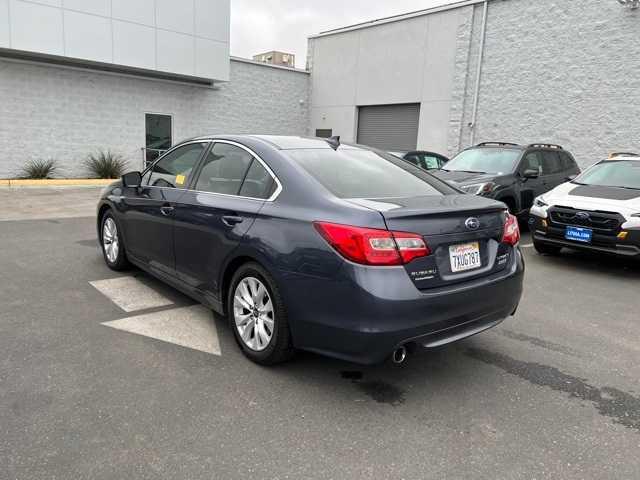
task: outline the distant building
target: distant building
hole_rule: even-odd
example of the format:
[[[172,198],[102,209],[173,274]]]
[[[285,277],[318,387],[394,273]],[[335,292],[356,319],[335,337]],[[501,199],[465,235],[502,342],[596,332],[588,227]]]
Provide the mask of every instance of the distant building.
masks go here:
[[[295,68],[295,55],[293,54],[276,51],[272,51],[253,56],[253,60],[256,61],[273,65]]]

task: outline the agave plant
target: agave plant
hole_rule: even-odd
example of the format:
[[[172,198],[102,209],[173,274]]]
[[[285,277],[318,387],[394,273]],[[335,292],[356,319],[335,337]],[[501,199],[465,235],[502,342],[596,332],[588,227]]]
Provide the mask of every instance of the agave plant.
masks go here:
[[[33,159],[28,161],[27,161],[20,171],[19,177],[27,179],[45,179],[52,178],[57,171],[60,171],[56,160],[52,159]]]
[[[108,150],[106,151],[99,150],[97,154],[89,154],[84,163],[91,176],[95,178],[110,179],[119,178],[125,171],[127,165],[125,160],[121,156]]]

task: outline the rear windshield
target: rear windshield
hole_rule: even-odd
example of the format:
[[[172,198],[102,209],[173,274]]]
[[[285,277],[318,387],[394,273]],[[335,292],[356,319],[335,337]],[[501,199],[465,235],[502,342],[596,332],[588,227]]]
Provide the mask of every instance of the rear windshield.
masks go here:
[[[640,161],[633,160],[631,161],[607,161],[597,164],[575,179],[573,183],[585,185],[590,185],[616,187],[640,190]]]
[[[328,149],[290,150],[285,153],[326,188],[339,198],[387,198],[416,196],[443,195],[457,193],[452,188],[423,171],[402,160],[391,155],[365,150],[340,148],[336,151]]]
[[[499,175],[511,173],[515,170],[517,162],[521,154],[521,151],[512,149],[490,148],[477,148],[463,151],[447,163],[443,169],[447,171],[459,171],[475,173],[487,173]]]

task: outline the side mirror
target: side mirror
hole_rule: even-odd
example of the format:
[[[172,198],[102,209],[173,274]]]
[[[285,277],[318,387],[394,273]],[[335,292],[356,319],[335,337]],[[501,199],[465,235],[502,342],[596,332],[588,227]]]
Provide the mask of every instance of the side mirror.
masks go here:
[[[534,169],[528,169],[523,172],[523,177],[526,179],[535,179],[539,178],[540,174],[538,170]]]
[[[578,174],[572,174],[567,177],[566,178],[567,181],[571,181],[575,180],[578,176]]]
[[[125,173],[122,177],[122,183],[124,187],[129,188],[136,188],[140,187],[142,182],[141,173],[137,171],[133,171],[135,172],[131,172]]]

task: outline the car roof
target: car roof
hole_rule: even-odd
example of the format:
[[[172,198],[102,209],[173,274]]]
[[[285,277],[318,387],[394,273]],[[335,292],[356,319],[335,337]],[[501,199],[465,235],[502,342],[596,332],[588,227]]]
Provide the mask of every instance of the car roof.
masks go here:
[[[244,140],[260,140],[280,150],[301,149],[327,149],[331,148],[326,139],[311,137],[296,136],[274,135],[259,135],[247,134],[229,135],[222,134],[218,135],[208,135],[192,138],[185,141],[204,140],[228,140],[241,142]],[[364,148],[351,145],[347,145],[351,148]]]
[[[478,148],[495,148],[520,150],[524,150],[533,148],[540,149],[546,149],[560,151],[560,150],[564,151],[563,147],[559,145],[545,142],[541,142],[533,143],[526,145],[509,142],[497,141],[489,141],[487,142],[483,142],[473,146],[467,148],[469,149]]]
[[[508,142],[496,141],[490,141],[488,142],[482,142],[478,144],[468,147],[469,149],[476,148],[501,148],[522,149],[526,147],[515,143]]]

